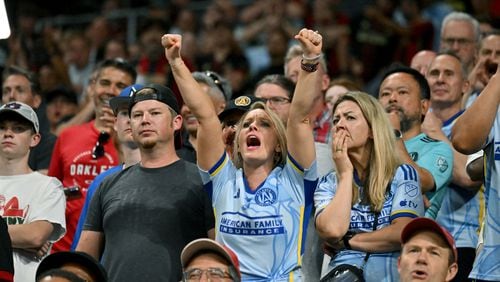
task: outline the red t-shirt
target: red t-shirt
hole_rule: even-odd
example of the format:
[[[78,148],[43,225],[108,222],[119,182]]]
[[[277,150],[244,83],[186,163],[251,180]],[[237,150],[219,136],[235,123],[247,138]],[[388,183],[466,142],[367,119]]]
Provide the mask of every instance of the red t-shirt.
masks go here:
[[[115,149],[113,140],[110,138],[104,145],[105,155],[97,159],[92,159],[92,151],[99,137],[99,132],[94,126],[94,121],[91,122],[67,128],[58,136],[53,152],[49,169],[48,175],[56,177],[62,182],[65,188],[78,186],[79,192],[76,197],[67,198],[66,209],[66,235],[54,245],[52,251],[54,252],[71,250],[70,248],[89,185],[97,175],[111,167],[115,166],[119,163],[117,150]]]

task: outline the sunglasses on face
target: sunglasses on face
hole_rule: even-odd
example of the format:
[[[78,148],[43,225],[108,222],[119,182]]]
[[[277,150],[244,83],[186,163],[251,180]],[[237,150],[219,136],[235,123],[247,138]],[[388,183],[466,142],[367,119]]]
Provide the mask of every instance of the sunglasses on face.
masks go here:
[[[105,153],[104,146],[108,141],[110,137],[110,134],[106,132],[100,132],[98,139],[92,151],[92,157],[93,159],[97,159],[103,156],[104,156]]]
[[[222,84],[221,78],[215,73],[211,71],[205,71],[204,74],[210,78],[224,95],[226,95],[224,90]]]

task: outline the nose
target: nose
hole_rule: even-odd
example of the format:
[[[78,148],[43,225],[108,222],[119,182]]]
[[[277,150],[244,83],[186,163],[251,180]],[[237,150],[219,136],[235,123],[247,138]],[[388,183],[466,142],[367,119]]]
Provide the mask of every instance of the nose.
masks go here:
[[[427,252],[425,250],[420,252],[419,253],[419,254],[417,258],[417,263],[426,264],[427,264],[428,256]]]
[[[148,112],[144,112],[141,117],[141,124],[146,124],[150,122],[150,118],[151,118],[150,114]]]
[[[397,91],[392,91],[389,96],[389,102],[396,102],[397,100]]]

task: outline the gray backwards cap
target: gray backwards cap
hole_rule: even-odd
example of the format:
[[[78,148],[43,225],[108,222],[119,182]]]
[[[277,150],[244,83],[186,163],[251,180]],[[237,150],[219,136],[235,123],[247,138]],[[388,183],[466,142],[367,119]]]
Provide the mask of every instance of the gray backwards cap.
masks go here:
[[[175,96],[173,92],[169,88],[159,84],[149,84],[144,86],[140,91],[134,92],[129,101],[129,116],[131,115],[131,111],[134,105],[139,102],[147,100],[156,100],[160,102],[164,103],[174,110],[176,113],[180,113],[179,105]]]
[[[12,112],[17,114],[31,123],[36,133],[39,133],[39,123],[38,118],[34,110],[29,106],[21,102],[13,101],[15,102],[10,102],[1,106],[0,109],[0,115],[8,112]]]

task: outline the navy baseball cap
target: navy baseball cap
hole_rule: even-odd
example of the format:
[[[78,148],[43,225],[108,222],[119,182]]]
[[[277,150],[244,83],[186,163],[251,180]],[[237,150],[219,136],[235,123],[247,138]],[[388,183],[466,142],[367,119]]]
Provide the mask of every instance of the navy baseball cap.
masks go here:
[[[123,89],[118,96],[111,98],[109,102],[110,106],[116,116],[117,114],[118,108],[123,105],[129,106],[128,105],[130,100],[133,94],[138,91],[144,88],[144,86],[140,84],[133,84]]]
[[[234,99],[229,101],[226,105],[225,109],[218,116],[221,121],[223,121],[225,117],[234,112],[238,112],[242,114],[248,111],[254,103],[259,101],[263,102],[263,100],[257,97],[250,95],[243,95],[245,96],[240,96]]]

